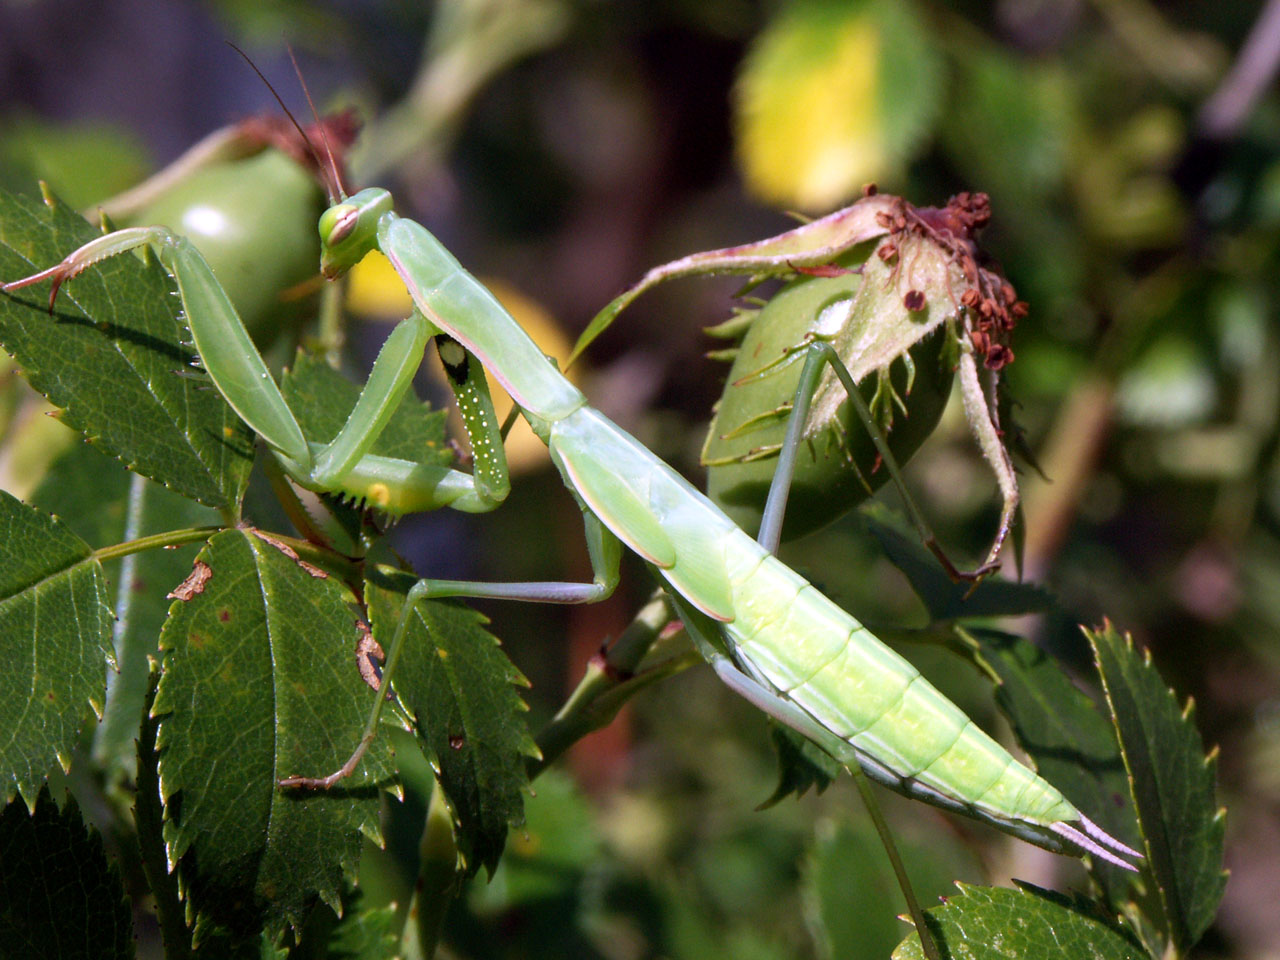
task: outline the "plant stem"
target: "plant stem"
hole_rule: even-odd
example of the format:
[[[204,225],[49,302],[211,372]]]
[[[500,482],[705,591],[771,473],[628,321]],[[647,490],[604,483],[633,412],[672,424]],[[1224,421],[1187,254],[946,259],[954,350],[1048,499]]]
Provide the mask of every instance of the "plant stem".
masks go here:
[[[151,535],[95,550],[91,555],[95,560],[102,561],[126,556],[146,550],[179,545],[206,539],[225,528],[221,526],[205,526],[207,527],[185,528]]]
[[[139,538],[95,550],[90,556],[98,562],[126,556],[146,550],[179,545],[204,540],[229,528],[222,526],[207,526],[205,527],[185,528]],[[301,559],[329,569],[348,581],[354,580],[357,563],[345,555],[305,540],[265,531],[257,531],[249,526],[241,528],[277,546],[287,546],[297,555],[294,559]]]
[[[890,831],[872,791],[869,780],[856,761],[848,766],[888,857],[901,891],[904,897],[924,953],[929,960],[942,960],[939,950],[926,923],[926,919],[919,905]]]
[[[673,635],[664,633],[675,618],[662,592],[656,590],[649,602],[642,608],[611,648],[596,655],[588,664],[581,680],[566,702],[535,738],[541,754],[538,759],[529,761],[528,770],[529,778],[535,778],[574,744],[585,736],[608,725],[627,701],[651,684],[702,662],[696,651],[688,650],[641,672],[636,672],[642,660],[659,644],[671,639]]]

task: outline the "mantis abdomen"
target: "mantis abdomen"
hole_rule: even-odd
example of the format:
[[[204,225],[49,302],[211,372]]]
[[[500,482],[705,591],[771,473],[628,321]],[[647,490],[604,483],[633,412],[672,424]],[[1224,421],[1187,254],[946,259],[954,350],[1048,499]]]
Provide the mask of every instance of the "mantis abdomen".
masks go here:
[[[844,763],[858,762],[871,777],[902,793],[988,821],[1050,850],[1082,849],[1123,864],[1111,851],[1134,853],[1098,829],[1053,786],[1023,765],[980,729],[903,658],[738,527],[680,475],[596,411],[583,406],[549,426],[549,445],[569,484],[613,533],[648,560],[678,599],[677,605],[697,640],[697,617],[687,615],[689,607],[717,624],[730,644],[710,644],[744,673],[786,708],[769,712],[807,734]]]
[[[801,577],[769,555],[753,564],[737,541],[727,553],[738,558],[731,576],[740,601],[738,617],[724,629],[736,641],[736,659],[747,672],[764,681],[854,751],[859,762],[874,777],[905,793],[1003,823],[1014,822],[1042,827],[1078,819],[1080,814],[1054,787],[1017,761],[933,686],[919,671]],[[776,602],[780,616],[765,605]]]

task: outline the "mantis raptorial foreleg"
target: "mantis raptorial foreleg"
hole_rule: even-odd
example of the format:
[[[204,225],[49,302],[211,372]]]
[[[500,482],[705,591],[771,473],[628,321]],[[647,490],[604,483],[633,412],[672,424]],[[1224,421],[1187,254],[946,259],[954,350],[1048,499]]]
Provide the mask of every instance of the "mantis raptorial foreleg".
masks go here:
[[[509,483],[499,428],[479,364],[468,362],[462,349],[446,337],[441,342],[443,360],[475,449],[498,454],[476,457],[481,468],[474,474],[368,454],[408,389],[423,356],[427,341],[442,334],[416,309],[392,331],[381,349],[353,411],[335,438],[325,444],[309,443],[227,296],[208,265],[190,241],[162,227],[140,227],[111,232],[84,245],[54,266],[1,287],[7,292],[50,279],[50,310],[62,284],[101,260],[148,245],[176,281],[186,320],[203,368],[232,408],[271,448],[287,474],[303,487],[321,492],[339,493],[395,514],[447,506],[468,512],[492,510],[507,497]]]

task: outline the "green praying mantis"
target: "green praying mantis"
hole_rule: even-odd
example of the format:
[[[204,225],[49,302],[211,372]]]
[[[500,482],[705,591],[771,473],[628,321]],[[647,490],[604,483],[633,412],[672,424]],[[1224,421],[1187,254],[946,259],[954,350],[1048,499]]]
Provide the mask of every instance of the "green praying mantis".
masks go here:
[[[533,430],[547,445],[564,482],[581,507],[593,576],[590,583],[420,580],[410,589],[387,654],[382,684],[391,683],[415,603],[432,597],[479,597],[562,603],[591,603],[607,597],[617,584],[623,544],[643,558],[661,581],[699,650],[729,688],[832,754],[898,792],[981,820],[1054,852],[1088,853],[1128,869],[1140,854],[1104,832],[1046,781],[1018,762],[924,679],[915,668],[773,555],[782,510],[772,505],[764,533],[755,540],[667,464],[593,408],[497,301],[423,226],[395,214],[389,192],[371,187],[348,197],[341,196],[320,218],[321,273],[338,278],[374,248],[386,255],[413,298],[414,310],[388,335],[350,417],[332,442],[309,442],[211,269],[189,241],[163,227],[136,227],[109,233],[82,246],[54,266],[2,285],[6,293],[49,279],[51,306],[61,284],[105,258],[148,245],[175,280],[200,362],[220,394],[264,442],[284,472],[303,488],[358,499],[392,515],[444,507],[480,513],[498,507],[510,490],[501,436],[484,381],[486,368],[508,391]],[[472,473],[372,455],[370,451],[434,338],[474,449]],[[290,776],[279,781],[282,788],[326,789],[354,772],[373,740],[386,697],[377,691],[363,736],[346,763],[326,776]],[[852,395],[857,386],[839,358],[819,345],[817,352]],[[775,504],[785,499],[786,475],[774,480]]]

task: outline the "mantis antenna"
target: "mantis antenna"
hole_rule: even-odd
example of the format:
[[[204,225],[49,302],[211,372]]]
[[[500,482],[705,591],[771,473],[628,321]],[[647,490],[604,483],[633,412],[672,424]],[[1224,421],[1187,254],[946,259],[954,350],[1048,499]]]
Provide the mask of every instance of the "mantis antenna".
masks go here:
[[[291,62],[325,144],[328,161],[327,167],[312,141],[283,100],[275,88],[248,54],[234,43],[226,41],[228,45],[239,54],[262,81],[299,134],[316,164],[317,170],[326,171],[323,175],[325,190],[331,204],[346,198],[347,194],[327,137],[291,47],[286,45]]]

